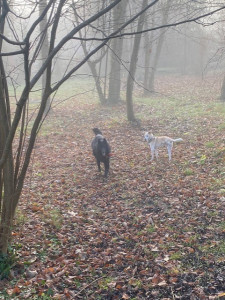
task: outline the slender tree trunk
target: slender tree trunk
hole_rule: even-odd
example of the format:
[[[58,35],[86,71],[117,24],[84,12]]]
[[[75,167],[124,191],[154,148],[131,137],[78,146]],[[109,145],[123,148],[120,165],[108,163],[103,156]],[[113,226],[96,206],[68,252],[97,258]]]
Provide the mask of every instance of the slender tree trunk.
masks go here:
[[[135,117],[133,107],[133,95],[134,81],[138,57],[138,53],[140,45],[141,38],[141,34],[139,34],[135,36],[132,54],[130,64],[129,73],[127,81],[126,99],[127,109],[127,117],[128,121],[135,121]],[[137,31],[141,31],[143,28],[145,16],[145,12],[139,17],[138,22]],[[142,10],[143,9],[147,6],[148,2],[147,0],[143,0],[142,6]]]
[[[49,48],[48,29],[47,31],[48,27],[47,15],[45,15],[45,16],[40,23],[40,31],[43,36],[43,38],[40,53],[41,60],[42,64],[43,64],[45,60],[48,55]],[[47,5],[47,0],[40,0],[39,3],[39,16],[42,14]],[[50,110],[51,106],[51,97],[49,97],[48,101],[47,99],[46,109],[45,107],[44,117],[47,115]],[[45,89],[46,79],[46,72],[44,72],[41,79],[42,81],[42,96],[43,94]]]
[[[144,67],[145,65],[144,76],[144,83],[143,96],[144,96],[148,95],[149,91],[148,90],[149,81],[150,71],[150,63],[152,54],[152,50],[154,35],[154,31],[151,31],[151,34],[147,33],[145,37],[145,45],[144,43],[145,50]],[[153,6],[152,24],[151,22],[153,28],[154,27],[155,21],[155,10]],[[149,27],[149,23],[146,19],[145,24],[147,28]]]
[[[117,38],[112,40],[111,45],[111,60],[110,62],[111,66],[109,80],[109,85],[108,100],[110,104],[114,105],[120,101],[121,79],[121,63],[120,61],[122,56],[123,44],[123,38]],[[123,19],[125,14],[127,3],[127,1],[123,1],[113,9],[113,31],[116,31],[124,21]]]
[[[225,74],[223,80],[223,81],[221,89],[221,93],[220,98],[222,102],[225,102]]]
[[[90,60],[87,61],[87,62],[90,69],[95,82],[95,84],[98,94],[101,105],[106,103],[106,99],[101,86],[100,77],[100,68],[99,71],[99,75],[96,68],[97,64],[97,62],[94,62]],[[87,56],[88,54],[88,52],[86,44],[83,40],[82,42],[82,36],[83,38],[81,31],[79,31],[79,36],[81,39],[81,45],[83,49],[84,55]],[[78,24],[79,24],[79,20],[75,4],[73,3],[74,16],[77,23]],[[97,61],[101,61],[102,60],[102,56],[101,58]],[[86,38],[86,33],[85,36]],[[104,55],[103,56],[104,58]]]
[[[149,77],[150,63],[151,48],[150,43],[149,34],[147,33],[145,37],[144,46],[144,68],[145,66],[144,73],[144,79],[143,88],[144,86],[143,96],[147,95],[146,94],[146,91],[148,88]]]
[[[159,60],[161,52],[165,37],[165,29],[161,29],[163,30],[160,30],[160,34],[156,48],[155,55],[150,73],[148,88],[149,92],[150,93],[155,91],[154,85],[155,83],[155,77]],[[162,23],[163,25],[167,23],[170,5],[171,5],[171,0],[167,0],[167,2],[165,8],[164,7],[163,12]]]
[[[4,194],[3,199],[1,216],[0,231],[0,252],[3,253],[7,253],[8,245],[9,242],[11,238],[12,227],[14,214],[13,204],[14,200],[14,193],[13,166],[13,158],[11,153],[8,157],[6,162],[3,168],[4,188]]]
[[[7,158],[2,168],[0,169],[1,173],[1,187],[2,193],[1,197],[2,197],[1,211],[0,232],[0,253],[7,253],[8,243],[10,236],[12,223],[14,214],[13,213],[13,208],[14,186],[14,167],[13,163],[12,146],[9,149]],[[4,145],[9,132],[10,124],[9,116],[7,112],[6,98],[4,89],[3,76],[1,76],[0,85],[0,121],[1,119],[0,126],[0,144]],[[2,73],[2,67],[1,69],[1,75]]]
[[[96,63],[91,61],[92,60],[88,60],[87,62],[90,69],[95,82],[95,83],[99,98],[101,104],[105,104],[106,103],[106,99],[103,92],[100,81],[100,74],[97,73],[96,67]],[[86,46],[84,42],[81,43],[85,56],[89,55],[88,54],[88,52]]]
[[[106,100],[104,96],[100,82],[100,74],[97,73],[96,67],[93,62],[88,61],[88,64],[91,70],[92,74],[94,78],[95,83],[99,98],[101,104],[105,104],[106,102]]]
[[[1,194],[0,199],[1,210],[0,231],[0,253],[6,254],[8,247],[8,242],[10,238],[13,216],[12,203],[13,205],[14,183],[13,177],[14,175],[14,169],[13,162],[12,147],[9,147],[7,159],[2,167],[0,167],[0,190]],[[5,145],[5,142],[10,129],[11,123],[10,110],[8,90],[5,73],[3,61],[1,56],[0,61],[0,146],[0,160],[3,153],[3,145]],[[0,27],[0,31],[3,35],[4,33],[5,18],[9,8],[0,1],[1,20]],[[0,37],[0,52],[2,48],[2,40]]]

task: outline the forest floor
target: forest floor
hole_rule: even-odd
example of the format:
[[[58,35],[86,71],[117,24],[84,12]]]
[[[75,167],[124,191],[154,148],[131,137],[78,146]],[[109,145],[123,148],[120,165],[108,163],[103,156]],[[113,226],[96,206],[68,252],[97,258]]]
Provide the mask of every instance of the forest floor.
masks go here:
[[[40,133],[18,210],[13,233],[13,247],[16,251],[18,260],[9,278],[0,281],[0,299],[126,299],[136,300],[143,299],[225,299],[225,106],[214,97],[216,88],[214,84],[191,78],[165,77],[158,81],[157,89],[161,92],[148,98],[141,98],[137,90],[135,105],[135,113],[140,122],[132,124],[126,121],[126,105],[122,102],[117,107],[101,107],[95,99],[89,100],[85,94],[56,106],[48,117]],[[110,143],[112,150],[111,167],[108,179],[99,173],[90,146],[93,136],[92,127],[98,127]],[[150,161],[150,150],[143,136],[145,131],[151,131],[156,135],[167,135],[174,138],[183,138],[184,142],[174,144],[172,162],[169,164],[166,149],[160,151],[158,161]]]

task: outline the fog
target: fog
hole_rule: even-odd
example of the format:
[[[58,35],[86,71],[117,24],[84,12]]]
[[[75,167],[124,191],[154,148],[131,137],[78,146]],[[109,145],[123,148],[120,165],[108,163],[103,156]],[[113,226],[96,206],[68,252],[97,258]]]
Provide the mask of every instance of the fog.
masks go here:
[[[214,74],[220,74],[222,80],[224,67],[223,50],[224,41],[223,10],[207,18],[202,18],[195,22],[189,22],[189,20],[219,8],[222,4],[213,5],[208,1],[204,1],[200,4],[195,4],[190,1],[160,1],[147,10],[145,18],[144,30],[150,30],[142,34],[141,44],[139,50],[135,80],[140,84],[144,84],[147,69],[149,75],[153,69],[157,74],[168,74],[191,75],[203,77]],[[97,38],[102,39],[137,13],[141,6],[132,1],[126,4],[123,15],[117,15],[111,11],[84,28],[74,35],[75,39],[69,39],[54,57],[52,71],[53,82],[59,80],[100,43]],[[89,61],[99,60],[95,67],[104,85],[108,86],[111,72],[111,60],[119,63],[121,74],[121,80],[125,86],[129,71],[130,58],[135,36],[134,34],[117,39],[123,40],[122,52],[116,53],[118,45],[114,48],[112,39],[106,46],[97,52]],[[5,33],[7,37],[12,40],[22,41],[31,26],[37,18],[39,13],[38,5],[29,1],[20,2],[12,1],[11,8],[14,14],[10,14],[6,26]],[[56,44],[74,27],[101,9],[100,2],[96,1],[76,1],[73,10],[70,0],[65,6],[57,28]],[[6,60],[6,70],[9,80],[8,85],[22,86],[24,80],[23,61],[22,55],[7,56]],[[30,54],[29,58],[32,64],[30,70],[34,76],[39,69],[42,63],[39,53],[40,49],[40,42],[43,35],[37,26],[30,37]],[[87,76],[94,76],[90,70],[90,66],[87,62],[77,72],[72,75],[87,74]],[[134,33],[137,29],[137,18],[123,30],[123,34]],[[47,18],[49,33],[52,28],[51,22],[56,11],[57,4],[50,9]],[[20,48],[3,41],[3,52],[17,51]],[[156,28],[162,25],[178,23],[188,21],[188,22],[177,26],[150,31],[152,28]],[[80,39],[91,39],[81,43]],[[86,54],[82,45],[85,44]]]

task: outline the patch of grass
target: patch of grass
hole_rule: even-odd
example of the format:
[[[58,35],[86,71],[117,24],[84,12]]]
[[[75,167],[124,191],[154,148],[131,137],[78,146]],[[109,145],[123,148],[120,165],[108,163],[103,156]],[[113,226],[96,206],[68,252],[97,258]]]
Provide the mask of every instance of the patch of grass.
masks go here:
[[[48,288],[48,290],[42,293],[37,299],[38,300],[48,300],[52,299],[52,297],[54,294],[53,290],[50,288]]]
[[[225,147],[221,148],[219,148],[214,154],[215,157],[224,157],[225,155]]]
[[[147,233],[154,233],[156,230],[155,226],[153,225],[147,225],[146,228]]]
[[[225,241],[221,241],[218,245],[217,244],[213,250],[214,255],[223,256],[225,255]]]
[[[107,290],[111,287],[108,286],[115,280],[111,277],[107,277],[102,279],[98,282],[98,284],[101,289]]]
[[[218,213],[217,211],[212,211],[212,210],[208,212],[208,216],[211,217],[215,217],[219,214]]]
[[[178,252],[174,252],[172,255],[171,253],[170,260],[181,260],[183,256],[181,252],[180,251],[176,251]]]
[[[215,190],[222,189],[223,191],[224,185],[224,178],[216,178],[212,177],[211,182],[210,188],[213,190]]]
[[[194,175],[194,171],[192,169],[188,168],[186,168],[183,173],[185,176],[189,176]]]
[[[210,141],[208,142],[206,142],[205,145],[207,148],[214,148],[215,146],[214,142]]]
[[[225,195],[225,188],[223,188],[219,190],[219,194],[223,196]]]
[[[189,236],[191,237],[184,243],[185,245],[190,247],[196,244],[200,236],[199,234],[194,234],[193,236]]]
[[[153,225],[147,225],[144,230],[142,230],[139,232],[138,233],[139,236],[144,235],[146,235],[146,233],[151,234],[155,232],[156,230],[155,226]]]
[[[15,254],[14,254],[12,250],[9,250],[8,254],[0,254],[0,280],[4,279],[9,277],[10,273],[11,270],[16,263],[17,262],[17,258]]]
[[[204,253],[204,256],[211,256],[211,255],[219,257],[224,257],[225,253],[225,241],[223,240],[222,240],[218,242],[213,242],[209,244],[206,244],[198,248]]]
[[[48,255],[48,253],[46,249],[44,249],[39,252],[37,254],[41,261],[45,262]]]
[[[15,225],[17,226],[21,226],[25,224],[27,220],[27,216],[21,211],[23,210],[18,209],[16,213]]]
[[[129,283],[133,286],[139,288],[143,287],[142,286],[142,281],[137,279],[131,279]]]
[[[219,225],[219,227],[222,229],[220,230],[225,230],[225,220],[223,223],[222,221]]]
[[[51,225],[57,229],[60,229],[62,225],[63,220],[62,217],[61,212],[57,209],[53,209],[49,211],[47,209],[44,214],[43,219],[46,223]]]
[[[218,126],[218,130],[223,131],[221,130],[225,130],[225,123],[223,123]]]
[[[216,104],[212,105],[213,109],[214,109],[214,111],[220,114],[225,114],[225,105],[222,103],[214,103]]]
[[[203,154],[200,158],[199,163],[200,164],[202,165],[205,164],[207,158],[206,155]]]

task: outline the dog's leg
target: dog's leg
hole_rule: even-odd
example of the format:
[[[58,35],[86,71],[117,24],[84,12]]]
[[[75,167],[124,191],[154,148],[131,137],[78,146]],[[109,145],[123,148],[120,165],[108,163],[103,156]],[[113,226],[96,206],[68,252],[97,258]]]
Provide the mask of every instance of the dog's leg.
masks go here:
[[[100,160],[96,159],[98,168],[98,171],[101,172]]]
[[[155,151],[156,158],[158,161],[158,150],[156,148]]]
[[[106,160],[108,161],[104,162],[105,169],[105,173],[104,176],[107,177],[108,176],[109,168],[109,160]]]
[[[151,154],[151,161],[155,160],[154,159],[154,156],[155,150],[154,146],[151,146],[150,144]]]
[[[172,150],[173,144],[171,143],[172,144],[168,144],[167,147],[169,159],[170,162],[171,160],[172,154]]]

